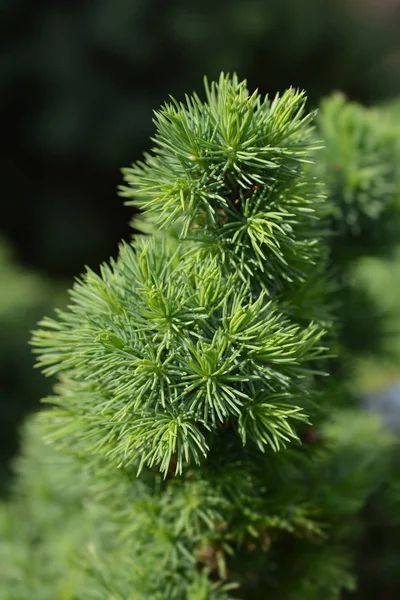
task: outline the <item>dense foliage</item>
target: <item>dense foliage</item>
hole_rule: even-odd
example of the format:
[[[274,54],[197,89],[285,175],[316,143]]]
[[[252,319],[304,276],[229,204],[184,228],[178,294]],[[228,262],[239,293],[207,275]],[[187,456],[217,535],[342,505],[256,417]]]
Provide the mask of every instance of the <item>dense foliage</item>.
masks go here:
[[[315,131],[312,116],[305,111],[305,95],[293,89],[271,99],[248,93],[245,81],[222,75],[217,83],[207,84],[205,101],[194,94],[183,103],[171,100],[155,114],[154,149],[125,172],[121,193],[142,211],[132,244],[122,244],[117,258],[102,266],[99,274],[88,269],[71,290],[70,307],[43,321],[32,339],[41,369],[58,377],[50,407],[30,426],[25,457],[20,462],[14,507],[2,507],[2,527],[7,534],[0,550],[6,558],[5,598],[89,598],[211,600],[275,598],[301,600],[337,599],[356,588],[355,556],[364,534],[363,512],[384,489],[385,502],[395,510],[399,497],[387,487],[395,441],[376,418],[361,411],[355,402],[343,362],[350,356],[344,309],[351,313],[360,288],[350,281],[355,258],[351,250],[346,261],[337,260],[337,248],[345,249],[346,240],[380,227],[385,214],[397,219],[398,191],[391,151],[398,152],[397,138],[371,113],[338,97],[325,101]],[[32,567],[29,556],[34,549],[50,561]],[[31,506],[30,528],[15,526]],[[53,541],[56,529],[63,543]],[[369,354],[380,349],[371,342]],[[370,212],[368,194],[376,207]]]

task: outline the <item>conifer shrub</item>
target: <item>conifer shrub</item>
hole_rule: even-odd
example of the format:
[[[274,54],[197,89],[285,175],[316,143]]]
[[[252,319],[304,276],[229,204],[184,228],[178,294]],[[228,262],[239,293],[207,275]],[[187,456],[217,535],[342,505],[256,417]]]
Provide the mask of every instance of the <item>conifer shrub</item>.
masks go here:
[[[47,591],[40,597],[196,600],[260,599],[335,600],[356,588],[355,552],[363,527],[362,510],[387,483],[395,441],[376,417],[361,411],[351,396],[347,380],[335,370],[334,354],[348,350],[337,331],[342,329],[340,295],[349,264],[335,263],[340,237],[360,235],[355,223],[378,229],[386,211],[397,210],[391,170],[386,168],[385,138],[362,109],[335,98],[327,101],[315,131],[304,93],[291,89],[271,100],[248,92],[245,82],[222,74],[218,82],[206,85],[206,100],[192,94],[183,104],[172,99],[155,114],[154,148],[142,161],[125,170],[121,195],[142,211],[132,243],[122,243],[118,255],[96,273],[89,269],[75,283],[68,308],[43,321],[32,337],[40,368],[57,379],[54,395],[46,400],[52,405],[37,418],[31,433],[38,454],[27,447],[13,507],[1,507],[0,517],[12,527],[28,500],[25,486],[37,482],[48,492],[31,521],[42,532],[38,546],[45,556],[54,545],[51,530],[60,525],[60,538],[68,541],[55,549],[47,574],[36,569],[31,582]],[[378,202],[377,182],[363,162],[365,149],[371,149],[382,184],[382,206],[370,213],[365,193]],[[6,585],[6,597],[35,598],[11,587],[26,577],[27,555],[11,560],[16,574]],[[6,536],[4,554],[10,556],[31,544],[24,529]],[[367,181],[356,186],[345,157],[348,145],[362,156],[354,167]],[[345,151],[334,143],[342,128],[349,128]],[[52,519],[46,507],[65,503],[65,508]],[[353,110],[365,137],[359,146],[359,130],[351,127]],[[333,159],[346,170],[336,185]],[[34,460],[47,464],[32,479]],[[64,488],[69,495],[54,499],[50,493]],[[329,121],[344,120],[334,132]],[[326,131],[326,150],[321,150],[321,135]],[[57,457],[68,463],[62,474]],[[35,436],[44,438],[49,444],[43,447]],[[69,493],[78,501],[72,510]],[[67,579],[62,596],[58,586]]]

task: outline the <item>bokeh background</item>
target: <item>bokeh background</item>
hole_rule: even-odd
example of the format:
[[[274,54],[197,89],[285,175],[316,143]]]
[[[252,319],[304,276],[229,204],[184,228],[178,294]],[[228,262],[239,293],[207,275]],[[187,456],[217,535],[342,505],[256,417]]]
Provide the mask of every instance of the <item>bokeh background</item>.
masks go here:
[[[5,481],[10,457],[17,451],[17,427],[26,411],[33,409],[46,391],[46,383],[32,367],[33,361],[27,343],[30,331],[39,317],[64,300],[62,292],[86,264],[95,267],[115,253],[120,238],[129,238],[131,213],[115,193],[121,180],[120,168],[138,159],[151,146],[152,111],[172,94],[180,99],[186,91],[201,90],[204,73],[212,80],[222,70],[248,78],[249,86],[274,95],[290,85],[307,89],[310,106],[317,106],[320,98],[338,89],[366,105],[382,103],[400,95],[400,0],[34,0],[2,0],[2,22],[3,58],[0,72],[3,158],[1,183],[0,262],[0,397],[1,481]],[[389,298],[394,307],[398,298],[393,282],[394,265],[371,263],[367,270],[379,295],[379,285],[392,286]],[[397,379],[397,366],[390,365],[365,384],[366,390],[378,379],[382,387]]]

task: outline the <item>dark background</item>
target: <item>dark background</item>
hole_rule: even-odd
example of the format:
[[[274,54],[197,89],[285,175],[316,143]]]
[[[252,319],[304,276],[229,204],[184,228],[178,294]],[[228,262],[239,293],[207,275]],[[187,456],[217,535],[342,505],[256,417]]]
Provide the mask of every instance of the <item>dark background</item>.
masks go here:
[[[115,253],[120,238],[128,238],[131,212],[115,194],[121,180],[120,169],[139,158],[151,146],[152,112],[171,94],[181,99],[185,92],[202,91],[202,77],[216,78],[222,70],[248,78],[249,86],[273,94],[291,85],[306,89],[311,107],[317,105],[320,97],[339,89],[365,104],[379,103],[400,94],[400,0],[114,0],[2,0],[2,34],[3,48],[0,72],[2,133],[0,239],[5,238],[15,251],[14,263],[8,255],[0,265],[1,274],[0,289],[0,470],[17,448],[15,429],[25,411],[33,408],[49,386],[32,368],[33,360],[27,344],[29,332],[39,317],[50,310],[59,289],[66,288],[86,263],[94,268]]]

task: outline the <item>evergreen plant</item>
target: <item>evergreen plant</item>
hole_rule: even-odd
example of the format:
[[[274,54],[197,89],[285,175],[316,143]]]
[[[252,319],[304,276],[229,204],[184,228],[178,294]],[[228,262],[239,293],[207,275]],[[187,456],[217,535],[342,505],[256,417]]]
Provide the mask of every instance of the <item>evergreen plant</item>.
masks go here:
[[[396,195],[386,142],[361,108],[335,98],[327,101],[315,131],[304,93],[291,89],[271,100],[248,92],[245,82],[222,74],[218,82],[206,85],[205,101],[194,94],[181,103],[172,99],[155,114],[154,150],[126,171],[121,194],[142,211],[132,243],[122,243],[118,256],[96,273],[89,269],[74,285],[69,308],[43,320],[32,338],[41,369],[58,380],[49,407],[32,427],[16,493],[20,499],[5,519],[11,528],[27,500],[26,486],[32,481],[32,466],[43,490],[59,489],[59,460],[66,461],[64,489],[80,498],[72,521],[66,520],[73,545],[58,547],[46,594],[40,595],[41,576],[33,575],[31,594],[16,587],[27,559],[8,581],[8,598],[117,598],[121,600],[202,600],[255,599],[334,600],[355,589],[354,552],[362,528],[361,511],[387,481],[394,442],[376,417],[360,411],[351,399],[341,369],[335,379],[334,354],[342,351],[340,295],[346,267],[336,259],[340,236],[364,234],[364,214],[378,228],[387,209],[395,215]],[[348,144],[365,159],[351,110],[360,123],[375,165],[353,163],[365,182],[356,186],[342,147],[335,144],[333,122],[349,125]],[[37,547],[48,553],[53,522],[47,515]],[[19,548],[33,547],[25,530],[14,534]],[[75,565],[62,594],[59,587],[72,556]],[[368,196],[381,199],[383,208],[370,211]],[[4,554],[11,556],[16,544],[5,542]],[[45,498],[49,506],[62,504],[64,499]],[[36,438],[40,435],[53,444],[46,449]],[[320,133],[325,134],[326,150],[321,149]],[[32,522],[41,524],[41,508]]]

